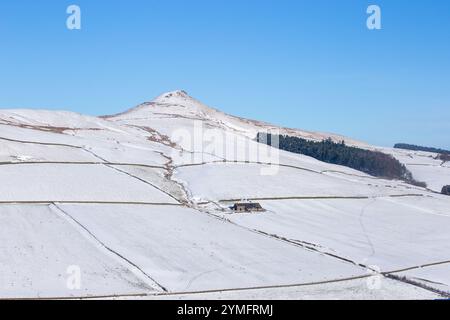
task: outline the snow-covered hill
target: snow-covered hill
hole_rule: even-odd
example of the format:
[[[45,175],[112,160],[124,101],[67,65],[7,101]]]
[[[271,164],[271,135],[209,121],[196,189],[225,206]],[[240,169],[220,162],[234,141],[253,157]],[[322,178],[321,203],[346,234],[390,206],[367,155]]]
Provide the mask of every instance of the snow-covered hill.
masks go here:
[[[450,184],[450,166],[439,162],[430,154],[374,147],[342,136],[276,127],[266,123],[231,116],[202,104],[183,91],[174,91],[118,115],[93,117],[67,112],[24,110],[0,110],[0,298],[23,297],[88,297],[93,296],[163,298],[207,297],[248,298],[437,298],[450,291],[450,198],[435,193],[445,184]],[[407,166],[418,180],[427,181],[430,189],[414,187],[403,182],[378,179],[348,168],[324,163],[305,156],[282,151],[253,141],[258,132],[288,134],[319,141],[327,138],[392,154]],[[241,199],[260,202],[266,211],[255,214],[234,214],[228,207]]]

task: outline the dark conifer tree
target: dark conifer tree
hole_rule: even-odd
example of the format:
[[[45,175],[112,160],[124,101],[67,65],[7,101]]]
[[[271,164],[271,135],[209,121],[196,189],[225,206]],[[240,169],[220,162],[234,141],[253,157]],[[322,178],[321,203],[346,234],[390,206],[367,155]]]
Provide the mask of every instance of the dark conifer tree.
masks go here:
[[[310,156],[324,162],[346,166],[373,176],[391,179],[399,179],[418,186],[426,187],[426,183],[415,181],[407,168],[392,156],[381,152],[363,149],[355,147],[347,146],[344,141],[337,143],[333,142],[330,138],[319,142],[312,141],[292,136],[279,136],[279,148],[286,151]],[[270,145],[272,140],[272,135],[268,134],[258,133],[257,138],[258,142]]]

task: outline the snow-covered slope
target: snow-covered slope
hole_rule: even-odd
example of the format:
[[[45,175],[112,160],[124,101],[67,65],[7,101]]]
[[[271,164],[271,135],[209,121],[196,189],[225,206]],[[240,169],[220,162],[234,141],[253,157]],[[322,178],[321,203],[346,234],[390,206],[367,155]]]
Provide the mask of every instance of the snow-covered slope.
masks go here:
[[[425,182],[430,189],[437,192],[441,192],[443,186],[450,185],[450,162],[444,162],[438,158],[439,155],[435,153],[426,152],[395,149],[386,149],[382,148],[381,151],[392,155],[401,162],[405,164],[407,168],[413,175],[416,180]]]
[[[330,138],[338,142],[345,140],[348,144],[361,145],[366,145],[365,143],[339,135],[316,132],[312,132],[296,129],[280,128],[264,122],[246,119],[226,114],[216,109],[208,107],[197,100],[191,97],[184,91],[174,91],[162,95],[158,97],[151,102],[145,103],[139,106],[121,114],[111,117],[116,120],[119,119],[123,121],[127,121],[132,120],[133,122],[160,118],[167,119],[185,119],[206,121],[210,125],[227,130],[242,134],[253,139],[258,132],[273,129],[280,130],[280,134],[287,134],[301,137],[312,140],[322,141],[323,139]]]
[[[0,251],[0,297],[33,297],[146,296],[151,298],[188,296],[240,298],[244,297],[333,298],[428,298],[441,297],[450,291],[450,210],[450,198],[435,193],[445,182],[450,168],[427,155],[384,148],[377,148],[392,154],[408,166],[418,180],[428,181],[430,190],[416,187],[397,181],[378,179],[348,168],[324,163],[305,156],[282,151],[253,141],[258,132],[288,134],[315,140],[330,138],[366,148],[376,148],[342,136],[276,127],[266,123],[239,118],[208,107],[181,91],[168,93],[121,114],[96,118],[68,112],[25,110],[0,110]],[[260,202],[267,211],[256,214],[234,214],[228,207],[242,198]]]

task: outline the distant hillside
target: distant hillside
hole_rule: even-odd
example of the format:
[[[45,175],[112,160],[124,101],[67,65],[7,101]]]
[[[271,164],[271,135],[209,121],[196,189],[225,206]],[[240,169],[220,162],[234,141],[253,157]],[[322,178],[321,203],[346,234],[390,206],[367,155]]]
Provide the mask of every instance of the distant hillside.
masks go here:
[[[296,137],[288,136],[284,136],[268,135],[264,133],[259,133],[257,137],[258,142],[271,145],[274,138],[279,138],[279,149],[295,153],[307,155],[324,162],[346,166],[371,175],[377,177],[402,180],[421,187],[426,187],[425,183],[414,180],[410,171],[394,157],[385,153],[347,146],[343,140],[341,143],[335,143],[329,139],[318,142],[311,141]]]
[[[434,153],[445,154],[450,154],[450,151],[448,150],[441,149],[437,148],[420,146],[402,143],[399,143],[395,145],[394,148],[399,149],[409,150],[416,151],[421,151]]]

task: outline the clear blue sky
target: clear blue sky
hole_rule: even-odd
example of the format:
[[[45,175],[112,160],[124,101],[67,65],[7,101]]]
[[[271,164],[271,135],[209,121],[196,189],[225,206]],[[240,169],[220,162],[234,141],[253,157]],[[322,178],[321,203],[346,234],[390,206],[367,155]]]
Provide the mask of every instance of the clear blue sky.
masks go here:
[[[0,108],[30,108],[65,109],[95,115],[115,113],[149,100],[160,93],[182,88],[204,102],[232,114],[263,120],[285,126],[339,133],[380,145],[391,145],[396,142],[405,142],[450,148],[450,0],[391,0],[387,1],[337,0],[65,0],[16,0],[0,2]],[[382,10],[382,31],[369,31],[366,27],[366,9],[369,4],[379,4]],[[75,3],[82,8],[82,31],[66,30],[66,7]]]

